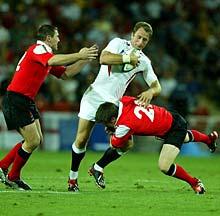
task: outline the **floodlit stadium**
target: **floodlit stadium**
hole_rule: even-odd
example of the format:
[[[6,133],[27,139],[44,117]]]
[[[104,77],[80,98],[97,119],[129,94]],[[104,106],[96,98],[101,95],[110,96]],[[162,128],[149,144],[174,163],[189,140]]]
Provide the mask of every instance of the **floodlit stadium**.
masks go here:
[[[114,0],[107,1],[99,0],[65,0],[37,1],[33,0],[15,1],[2,0],[0,4],[0,216],[27,215],[39,216],[54,215],[110,215],[151,215],[155,216],[168,215],[193,215],[220,215],[220,196],[219,175],[220,151],[219,145],[220,123],[220,81],[219,77],[220,65],[219,14],[220,4],[219,0],[189,1],[166,0],[130,1]],[[93,125],[95,120],[100,123]]]

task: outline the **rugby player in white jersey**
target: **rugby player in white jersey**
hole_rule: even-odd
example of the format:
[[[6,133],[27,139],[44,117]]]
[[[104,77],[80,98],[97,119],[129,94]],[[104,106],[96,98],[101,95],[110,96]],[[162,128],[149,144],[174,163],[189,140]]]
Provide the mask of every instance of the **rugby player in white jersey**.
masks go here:
[[[106,102],[110,102],[118,105],[120,99],[124,94],[129,83],[135,78],[136,74],[141,72],[148,86],[147,90],[142,92],[141,94],[137,96],[139,104],[145,107],[151,102],[152,98],[160,93],[161,87],[157,77],[154,72],[150,60],[142,51],[148,43],[153,33],[151,25],[145,22],[137,22],[135,25],[131,34],[131,40],[129,41],[119,38],[115,38],[109,42],[107,46],[102,52],[100,56],[100,62],[101,66],[98,74],[95,80],[88,88],[84,94],[81,101],[80,107],[78,128],[75,140],[72,145],[72,160],[68,183],[68,190],[75,192],[79,191],[78,181],[77,183],[78,175],[78,171],[81,161],[85,155],[87,142],[94,126],[96,112],[100,104]]]

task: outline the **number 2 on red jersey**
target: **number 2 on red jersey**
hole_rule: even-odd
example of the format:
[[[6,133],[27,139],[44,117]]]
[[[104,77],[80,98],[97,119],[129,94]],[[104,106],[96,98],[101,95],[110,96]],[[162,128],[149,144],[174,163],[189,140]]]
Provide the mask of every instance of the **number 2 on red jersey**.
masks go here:
[[[139,119],[142,119],[143,115],[143,113],[149,118],[152,123],[154,120],[154,110],[152,105],[149,105],[145,108],[140,106],[136,106],[134,110],[134,112],[135,116]]]

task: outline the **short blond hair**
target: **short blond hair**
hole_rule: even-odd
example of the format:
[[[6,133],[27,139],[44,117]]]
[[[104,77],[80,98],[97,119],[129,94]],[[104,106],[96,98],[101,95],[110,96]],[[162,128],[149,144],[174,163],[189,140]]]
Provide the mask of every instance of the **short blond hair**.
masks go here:
[[[153,31],[152,27],[149,23],[141,21],[142,22],[137,22],[134,27],[132,33],[133,31],[133,35],[139,28],[144,28],[144,29],[148,34],[149,32],[150,37],[151,36],[153,35]]]

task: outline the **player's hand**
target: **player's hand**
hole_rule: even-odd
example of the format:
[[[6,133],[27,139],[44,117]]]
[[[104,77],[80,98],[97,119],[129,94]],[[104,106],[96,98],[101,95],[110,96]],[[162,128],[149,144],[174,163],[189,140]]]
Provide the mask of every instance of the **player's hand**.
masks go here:
[[[137,96],[138,99],[136,100],[138,104],[139,105],[145,107],[147,107],[150,103],[153,97],[153,93],[151,89],[147,89],[149,90],[143,92]]]
[[[139,58],[136,54],[135,56],[135,53],[131,53],[130,58],[130,64],[134,66],[135,67],[137,67],[139,62]]]
[[[130,55],[130,60],[131,58],[130,64],[134,66],[135,67],[137,67],[140,62],[139,63],[140,51],[139,50],[134,48],[131,52]]]
[[[93,60],[97,58],[98,54],[98,48],[96,44],[88,48],[86,47],[82,48],[79,52],[79,53],[81,57],[81,59],[86,60]]]

